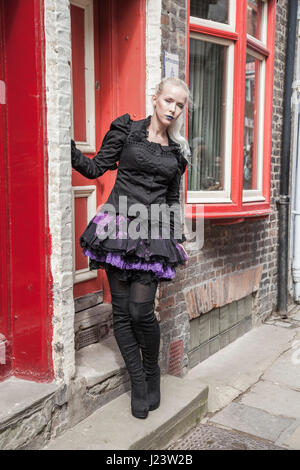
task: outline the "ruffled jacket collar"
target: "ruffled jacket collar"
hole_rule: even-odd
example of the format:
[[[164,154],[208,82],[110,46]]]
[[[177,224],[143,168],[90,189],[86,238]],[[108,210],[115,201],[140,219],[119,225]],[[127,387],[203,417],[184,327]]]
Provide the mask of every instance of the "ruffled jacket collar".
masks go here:
[[[171,139],[169,135],[168,136],[169,146],[162,146],[161,144],[147,140],[148,134],[147,128],[150,124],[152,115],[149,115],[148,117],[140,121],[140,128],[130,133],[132,139],[137,142],[144,142],[154,149],[160,148],[164,152],[172,152],[178,155],[181,155],[181,150],[180,145],[175,142]]]

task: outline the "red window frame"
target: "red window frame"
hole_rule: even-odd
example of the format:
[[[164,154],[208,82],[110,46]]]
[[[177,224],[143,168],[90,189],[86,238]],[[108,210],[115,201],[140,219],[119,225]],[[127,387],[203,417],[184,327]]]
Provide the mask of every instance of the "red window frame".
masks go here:
[[[268,0],[267,29],[266,45],[264,47],[247,35],[247,0],[239,0],[236,4],[236,23],[235,32],[217,29],[206,26],[190,23],[190,1],[188,2],[187,53],[187,80],[189,84],[189,55],[190,33],[193,32],[216,36],[234,41],[235,46],[234,59],[234,86],[232,132],[232,144],[231,181],[231,202],[217,203],[209,202],[187,203],[187,170],[185,176],[185,217],[190,218],[203,217],[209,219],[215,219],[219,223],[233,223],[244,221],[245,217],[254,219],[268,216],[272,211],[270,207],[271,148],[272,133],[273,78],[276,11],[276,0]],[[243,202],[243,156],[244,126],[246,59],[247,48],[259,53],[265,57],[265,92],[264,115],[262,194],[265,201]],[[186,119],[186,136],[188,136],[188,119]]]

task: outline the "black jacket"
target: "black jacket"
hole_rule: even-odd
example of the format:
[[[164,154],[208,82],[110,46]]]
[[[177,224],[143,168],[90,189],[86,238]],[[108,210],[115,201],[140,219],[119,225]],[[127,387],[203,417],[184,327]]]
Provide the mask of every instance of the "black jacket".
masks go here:
[[[150,211],[153,204],[161,204],[165,203],[169,206],[178,206],[177,217],[180,212],[179,198],[180,194],[180,183],[181,177],[185,170],[187,163],[180,150],[180,146],[169,138],[169,146],[164,146],[147,140],[147,127],[150,123],[151,117],[137,121],[131,121],[129,114],[125,114],[113,121],[108,132],[105,136],[101,147],[96,156],[92,159],[85,156],[76,147],[72,140],[72,166],[84,176],[93,180],[102,175],[108,170],[118,169],[116,180],[106,204],[112,204],[116,211],[119,212],[119,196],[127,196],[127,208],[134,204],[141,203]],[[174,234],[174,220],[181,226],[181,220],[171,215],[171,229]],[[186,237],[175,237],[179,241],[184,241]],[[176,235],[179,229],[176,224]]]

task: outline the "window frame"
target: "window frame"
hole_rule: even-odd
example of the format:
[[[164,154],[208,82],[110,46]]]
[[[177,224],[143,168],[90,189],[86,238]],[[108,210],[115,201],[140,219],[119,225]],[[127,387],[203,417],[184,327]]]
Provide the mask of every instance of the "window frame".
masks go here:
[[[88,224],[96,212],[97,211],[96,190],[96,185],[91,185],[87,186],[72,186],[72,236],[73,258],[73,283],[74,285],[85,281],[97,278],[97,270],[91,271],[89,270],[89,266],[80,269],[76,269],[75,262],[76,264],[75,241],[75,199],[79,198],[83,198],[87,199],[87,211],[86,224]]]
[[[261,0],[267,5],[263,8],[262,21],[262,39],[258,40],[247,33],[247,0],[229,0],[229,23],[225,24],[197,18],[190,17],[190,1],[188,2],[187,29],[187,80],[189,84],[189,53],[190,39],[195,34],[222,38],[231,42],[230,48],[234,48],[234,63],[227,66],[232,68],[233,84],[232,88],[233,94],[232,106],[231,141],[232,152],[230,165],[231,175],[231,193],[230,201],[214,198],[209,195],[202,195],[209,191],[192,191],[193,195],[187,189],[187,178],[188,168],[185,175],[185,215],[189,218],[203,217],[203,204],[204,206],[204,218],[217,219],[225,219],[229,222],[246,217],[259,217],[266,216],[272,212],[270,206],[271,152],[272,122],[274,56],[276,9],[276,0]],[[259,77],[260,84],[259,91],[259,131],[260,159],[257,163],[261,166],[261,173],[256,190],[243,190],[243,153],[245,120],[244,115],[245,110],[246,56],[249,52],[262,60]],[[186,114],[186,135],[188,138],[188,114]],[[226,131],[228,133],[228,123],[225,123]],[[227,97],[231,94],[227,92]]]
[[[70,4],[82,9],[84,13],[84,28],[85,32],[84,37],[85,64],[85,107],[86,117],[85,121],[86,135],[86,141],[81,141],[75,140],[78,149],[85,153],[94,153],[96,149],[95,120],[95,62],[94,37],[94,0],[71,0]],[[73,106],[73,101],[72,100],[71,119],[71,130],[72,138],[74,138]],[[72,95],[74,97],[72,78],[72,62],[71,64],[71,73]]]
[[[227,48],[226,55],[226,77],[225,92],[226,100],[230,104],[225,108],[224,137],[225,160],[224,165],[225,169],[224,180],[224,189],[219,191],[209,191],[209,199],[207,196],[208,191],[197,191],[189,190],[187,196],[187,201],[190,203],[197,203],[200,197],[202,203],[209,202],[222,203],[231,202],[230,194],[231,192],[231,179],[230,177],[231,173],[232,151],[232,127],[230,124],[230,116],[232,116],[233,110],[232,104],[233,102],[233,90],[229,83],[232,83],[233,77],[232,69],[229,65],[234,63],[234,48],[230,41],[224,38],[216,37],[209,41],[223,46]],[[190,38],[197,39],[204,41],[208,41],[206,35],[190,33]]]

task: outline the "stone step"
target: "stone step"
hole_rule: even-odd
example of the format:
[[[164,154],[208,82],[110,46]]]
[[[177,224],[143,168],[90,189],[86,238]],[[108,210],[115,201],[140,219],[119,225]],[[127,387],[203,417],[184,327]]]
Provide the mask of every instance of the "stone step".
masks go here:
[[[93,413],[93,414],[45,446],[43,450],[137,450],[164,449],[172,440],[181,436],[194,426],[205,416],[207,409],[208,387],[198,380],[165,375],[161,381],[161,404],[159,409],[150,412],[147,419],[139,419],[132,417],[130,409],[130,393],[125,393]]]
[[[166,375],[162,377],[162,399],[160,408],[150,413],[146,420],[140,420],[133,417],[130,410],[130,385],[128,373],[114,337],[110,336],[101,342],[91,345],[76,352],[76,375],[68,385],[52,383],[45,384],[22,380],[12,377],[0,383],[0,450],[24,449],[28,450],[41,449],[52,438],[51,446],[71,448],[120,449],[145,449],[164,448],[171,440],[180,436],[191,428],[206,414],[207,406],[208,386],[198,379],[188,380],[188,374],[183,378]],[[83,431],[82,440],[76,433],[89,422],[87,430]],[[73,437],[65,443],[64,439],[74,435],[78,437],[78,441]],[[95,434],[95,440],[90,440],[90,432]]]
[[[75,379],[84,379],[87,387],[91,390],[94,386],[105,383],[105,390],[114,389],[118,382],[119,383],[127,382],[129,378],[125,364],[120,352],[114,336],[112,335],[107,338],[97,343],[88,346],[77,351],[75,355],[76,371],[76,375]],[[111,381],[111,386],[108,385]],[[119,377],[119,382],[117,379]]]
[[[76,375],[69,385],[50,383],[38,383],[11,377],[0,383],[0,450],[25,449],[38,449],[44,445],[51,436],[55,436],[84,419],[100,407],[124,393],[130,388],[128,373],[114,337],[110,336],[101,342],[91,345],[76,352]]]
[[[52,420],[56,410],[63,405],[64,400],[63,395],[63,391],[56,383],[38,383],[11,377],[0,383],[0,450],[12,450],[24,448],[34,442],[38,445],[43,445],[47,438],[47,427],[51,426]]]

